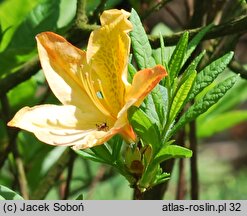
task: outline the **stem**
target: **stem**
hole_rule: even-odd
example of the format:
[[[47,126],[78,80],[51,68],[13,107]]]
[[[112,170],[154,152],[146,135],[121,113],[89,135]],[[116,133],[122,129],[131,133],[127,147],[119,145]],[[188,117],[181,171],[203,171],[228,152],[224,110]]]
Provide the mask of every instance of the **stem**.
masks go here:
[[[185,190],[186,192],[185,185],[185,180],[184,169],[185,167],[184,162],[185,162],[183,158],[182,158],[180,159],[179,160],[179,174],[177,186],[176,199],[177,200],[184,200],[185,198]]]
[[[136,200],[143,200],[144,196],[144,193],[141,192],[137,186],[134,188],[133,199]]]
[[[190,149],[193,151],[193,155],[190,160],[191,174],[191,199],[196,200],[200,199],[199,198],[199,182],[198,173],[197,156],[197,146],[196,129],[196,123],[197,122],[193,121],[189,124],[190,128],[189,133]]]
[[[66,183],[64,192],[64,196],[63,198],[64,200],[68,199],[70,192],[70,186],[72,178],[73,170],[75,160],[76,156],[75,158],[75,153],[72,151],[70,151],[70,158],[68,164],[68,171]]]
[[[165,193],[168,187],[169,181],[167,181],[163,183],[155,186],[149,190],[144,192],[143,195],[143,199],[146,200],[159,200],[163,199]],[[168,173],[171,173],[173,169],[174,165],[174,159],[169,159],[171,160],[166,161],[163,163],[161,163],[162,170]]]
[[[185,196],[185,190],[186,192],[185,183],[185,162],[184,158],[180,158],[182,159],[179,159],[179,173],[177,187],[176,199],[179,200],[184,200]],[[185,145],[185,129],[184,129],[180,131],[177,141],[180,145],[184,147]]]
[[[87,21],[86,9],[85,11],[87,1],[85,0],[77,0],[76,16],[75,17],[75,28],[79,28],[85,23],[87,23],[88,19]]]
[[[25,172],[23,162],[19,155],[17,151],[16,151],[14,155],[15,156],[15,160],[17,169],[17,176],[20,187],[21,194],[24,199],[27,200],[29,199],[29,193],[27,181]]]

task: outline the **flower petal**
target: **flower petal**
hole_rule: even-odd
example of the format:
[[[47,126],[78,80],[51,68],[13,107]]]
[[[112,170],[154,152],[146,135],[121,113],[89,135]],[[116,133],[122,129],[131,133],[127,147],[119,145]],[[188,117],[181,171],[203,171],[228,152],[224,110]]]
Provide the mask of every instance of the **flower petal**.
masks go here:
[[[46,105],[40,105],[32,108],[26,107],[22,108],[7,125],[21,128],[34,133],[37,138],[42,141],[51,145],[70,146],[75,146],[75,148],[85,148],[90,147],[101,144],[114,135],[109,131],[107,132],[98,130],[98,124],[105,121],[105,116],[101,112],[97,113],[89,112],[83,112],[79,109],[73,106],[67,105],[68,106]],[[110,127],[113,127],[114,122],[108,119],[106,124]]]
[[[131,23],[127,19],[130,14],[122,10],[110,10],[103,13],[101,17],[102,24],[103,26],[91,33],[88,45],[87,52],[87,62],[91,67],[91,71],[92,79],[95,83],[100,81],[99,85],[99,90],[103,96],[101,102],[108,111],[109,109],[113,116],[116,116],[119,111],[124,104],[125,86],[125,82],[127,78],[127,68],[128,58],[130,47],[130,39],[127,34],[132,28]]]
[[[50,105],[42,105],[29,108],[31,107],[25,107],[20,110],[8,124],[9,126],[13,126],[17,127],[33,132],[40,129],[44,129],[51,130],[49,129],[60,130],[64,130],[68,129],[75,130],[80,130],[97,129],[96,124],[100,122],[104,121],[105,116],[100,113],[101,112],[96,113],[90,112],[84,112],[74,106],[68,105],[64,106]]]
[[[126,103],[128,107],[124,108],[127,109],[132,105],[139,106],[147,95],[160,81],[163,77],[167,76],[167,73],[164,67],[160,65],[158,65],[153,68],[150,68],[142,70],[136,73],[134,77],[132,82],[132,86],[128,89],[126,96]]]
[[[81,82],[80,72],[81,72],[83,65],[86,61],[86,53],[83,51],[75,47],[68,42],[62,37],[54,33],[50,32],[45,32],[36,36],[38,46],[38,50],[41,63],[46,78],[48,82],[50,87],[55,95],[63,104],[68,105],[73,105],[79,107],[84,107],[86,106],[90,109],[95,109],[93,104],[86,93]]]

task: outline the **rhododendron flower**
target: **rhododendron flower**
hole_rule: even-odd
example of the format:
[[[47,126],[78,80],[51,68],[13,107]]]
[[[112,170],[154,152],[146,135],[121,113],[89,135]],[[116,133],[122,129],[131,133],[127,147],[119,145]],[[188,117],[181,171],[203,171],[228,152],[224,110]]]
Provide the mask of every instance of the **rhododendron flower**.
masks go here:
[[[130,39],[128,35],[132,28],[131,22],[127,19],[130,15],[127,11],[114,9],[103,12],[100,18],[102,27],[92,32],[90,36],[86,52],[75,47],[60,36],[51,32],[45,32],[37,35],[38,52],[41,64],[46,78],[51,89],[63,105],[43,105],[32,107],[23,107],[7,125],[18,127],[34,133],[39,140],[52,145],[65,146],[73,146],[74,149],[82,149],[95,146],[104,143],[117,133],[121,134],[127,141],[135,141],[136,137],[131,126],[128,121],[127,114],[128,108],[133,105],[139,106],[147,95],[167,73],[163,67],[159,65],[153,68],[142,70],[136,73],[131,84],[127,82],[127,72],[128,58],[130,50]]]

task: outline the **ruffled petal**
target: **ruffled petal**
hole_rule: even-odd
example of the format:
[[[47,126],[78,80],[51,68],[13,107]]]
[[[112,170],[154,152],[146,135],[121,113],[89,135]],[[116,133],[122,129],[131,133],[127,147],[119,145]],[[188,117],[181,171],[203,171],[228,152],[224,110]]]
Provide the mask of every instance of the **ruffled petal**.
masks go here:
[[[131,22],[127,20],[129,13],[122,10],[110,10],[103,13],[101,17],[102,24],[101,28],[96,30],[91,33],[88,45],[87,52],[87,60],[88,64],[91,68],[91,77],[94,83],[98,83],[98,91],[102,94],[102,98],[101,102],[107,110],[109,110],[112,116],[116,116],[119,111],[124,104],[125,86],[124,80],[126,80],[127,76],[127,68],[128,58],[130,47],[130,39],[127,34],[132,28]]]
[[[41,64],[44,71],[45,76],[51,89],[55,95],[63,104],[68,105],[73,105],[79,107],[83,107],[87,106],[91,110],[95,108],[92,102],[85,91],[81,82],[81,71],[83,68],[83,66],[86,62],[86,53],[83,51],[75,47],[64,39],[64,38],[54,33],[50,32],[45,32],[36,36],[38,46],[38,50]]]
[[[164,67],[160,65],[158,65],[153,68],[150,68],[142,70],[136,73],[134,77],[132,82],[132,86],[128,89],[126,96],[126,101],[127,107],[124,108],[126,109],[131,105],[139,106],[142,102],[144,99],[160,81],[163,77],[167,76],[167,73]]]

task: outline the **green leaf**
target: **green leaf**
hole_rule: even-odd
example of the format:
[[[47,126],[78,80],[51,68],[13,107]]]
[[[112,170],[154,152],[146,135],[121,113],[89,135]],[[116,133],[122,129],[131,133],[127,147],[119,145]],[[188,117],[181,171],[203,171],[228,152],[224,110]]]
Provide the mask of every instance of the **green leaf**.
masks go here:
[[[247,111],[242,111],[238,110],[240,111],[233,111],[225,113],[220,114],[211,118],[206,121],[198,119],[198,124],[197,131],[198,137],[202,138],[209,137],[219,132],[223,131],[232,127],[242,122],[245,122],[247,119]]]
[[[18,194],[14,191],[2,185],[0,185],[0,200],[23,200],[23,198]]]
[[[89,149],[93,152],[94,152],[95,155],[99,158],[100,158],[108,164],[112,164],[114,162],[111,154],[109,150],[106,146],[105,144],[101,144],[103,145],[96,146],[92,148]]]
[[[185,53],[187,49],[188,40],[189,36],[189,33],[187,32],[186,31],[180,39],[174,51],[168,64],[169,71],[169,75],[170,83],[173,83],[174,78],[177,76],[181,68],[183,61]]]
[[[121,152],[121,148],[123,143],[123,139],[119,136],[121,135],[117,135],[115,136],[109,140],[107,141],[108,145],[110,145],[112,149],[112,155],[113,161],[115,161],[119,160]]]
[[[128,65],[128,82],[131,83],[132,83],[133,78],[134,76],[137,72],[136,68],[130,63]]]
[[[206,87],[212,83],[221,72],[225,69],[232,58],[234,54],[233,52],[229,52],[220,58],[214,61],[207,66],[201,71],[198,74],[196,78],[195,83],[191,92],[190,99],[194,98],[194,97]]]
[[[58,29],[63,28],[69,25],[74,18],[76,14],[77,0],[69,0],[71,1],[65,0],[60,0],[59,11],[59,17],[57,21],[57,25],[56,26]]]
[[[11,39],[8,45],[2,53],[0,53],[0,60],[1,70],[0,74],[6,73],[10,71],[28,59],[33,55],[33,51],[35,50],[36,46],[35,36],[39,33],[47,30],[52,31],[56,31],[57,27],[57,23],[59,16],[59,11],[60,1],[56,1],[44,0],[39,4],[28,14],[23,22],[18,26]],[[22,55],[22,58],[19,56]]]
[[[40,0],[9,0],[7,1],[0,1],[0,19],[1,25],[5,32],[8,28],[8,30],[4,36],[3,40],[1,42],[1,51],[5,49],[7,45],[10,41],[13,34],[17,27],[20,23],[25,17],[34,7],[39,1]],[[11,12],[11,17],[10,15]]]
[[[40,99],[41,98],[37,97],[36,90],[38,89],[38,85],[37,84],[33,78],[32,78],[22,83],[14,88],[10,91],[8,92],[8,96],[12,110],[13,113],[16,112],[24,106],[33,106],[37,104]]]
[[[181,85],[176,94],[173,100],[172,105],[170,111],[169,118],[169,122],[173,122],[175,119],[177,115],[181,110],[183,107],[187,97],[193,85],[196,75],[197,74],[195,70],[190,74],[190,75],[186,81]]]
[[[154,159],[154,163],[157,164],[158,164],[166,160],[173,158],[188,158],[192,156],[192,151],[186,148],[176,145],[170,145],[161,149],[155,157]]]
[[[162,35],[160,33],[160,48],[154,49],[152,53],[154,59],[157,65],[158,64],[162,65],[166,68],[168,68],[167,63],[166,65],[166,60],[170,58],[164,55],[168,53],[168,46],[167,49],[165,49],[164,40]]]
[[[105,163],[105,161],[95,155],[94,153],[88,152],[84,150],[74,150],[78,155],[86,159],[92,160],[93,161],[101,163]]]
[[[143,27],[140,19],[137,13],[133,8],[131,12],[130,20],[133,26],[133,30],[130,33],[131,42],[133,49],[133,53],[135,57],[138,67],[141,69],[154,67],[156,64],[154,59],[152,55],[152,49],[147,36]]]
[[[171,176],[170,173],[163,173],[161,174],[156,176],[156,178],[152,185],[152,187],[159,184],[163,183],[169,180]]]
[[[184,59],[184,63],[187,60],[196,48],[197,46],[205,35],[205,34],[215,25],[211,24],[205,27],[198,33],[197,33],[189,43],[188,46]]]
[[[205,55],[206,51],[205,50],[199,54],[190,64],[186,69],[182,76],[181,81],[180,80],[179,86],[185,82],[191,74],[191,73],[195,71],[199,63],[204,55]]]
[[[140,138],[148,144],[151,144],[154,150],[154,152],[159,148],[160,144],[160,136],[159,131],[157,127],[142,110],[136,107],[132,106],[128,111],[128,118],[135,131]]]
[[[154,121],[161,130],[166,121],[166,115],[168,107],[168,100],[167,89],[164,87],[160,85],[157,85],[148,96],[145,101],[145,106],[146,104],[145,111],[145,112],[152,121],[153,123]]]
[[[83,194],[80,194],[80,196],[79,194],[75,200],[83,200]]]
[[[58,146],[60,147],[53,148],[48,152],[46,154],[43,160],[41,161],[42,163],[40,166],[40,170],[39,170],[43,177],[44,176],[47,174],[47,173],[51,168],[57,161],[62,154],[63,154],[65,150],[66,152],[66,147],[62,146]]]
[[[247,99],[247,87],[246,89],[247,84],[247,80],[240,78],[238,81],[228,93],[220,101],[207,111],[203,116],[205,115],[204,119],[211,118],[211,117],[222,113],[230,110],[240,105],[246,101]],[[236,96],[237,94],[237,98]]]
[[[37,34],[45,30],[55,30],[57,25],[57,21],[59,16],[59,1],[52,1],[46,0],[39,4],[30,12],[26,18],[18,27],[14,34],[10,43],[7,48],[8,52],[12,51],[16,52],[16,49],[18,49],[18,54],[25,54],[31,51],[36,45],[35,38],[36,34]]]
[[[213,105],[219,101],[226,93],[235,83],[238,76],[234,75],[220,83],[213,88],[208,92],[206,93],[204,97],[199,100],[193,105],[192,105],[186,113],[180,118],[178,122],[172,129],[169,135],[171,136],[172,135],[179,129],[187,123],[193,120],[199,116],[201,114],[205,112]]]
[[[161,60],[160,64],[164,66],[165,68],[169,68],[168,67],[165,60],[165,49],[164,40],[162,35],[160,32],[160,41],[161,49],[161,53],[160,58],[161,56]]]

